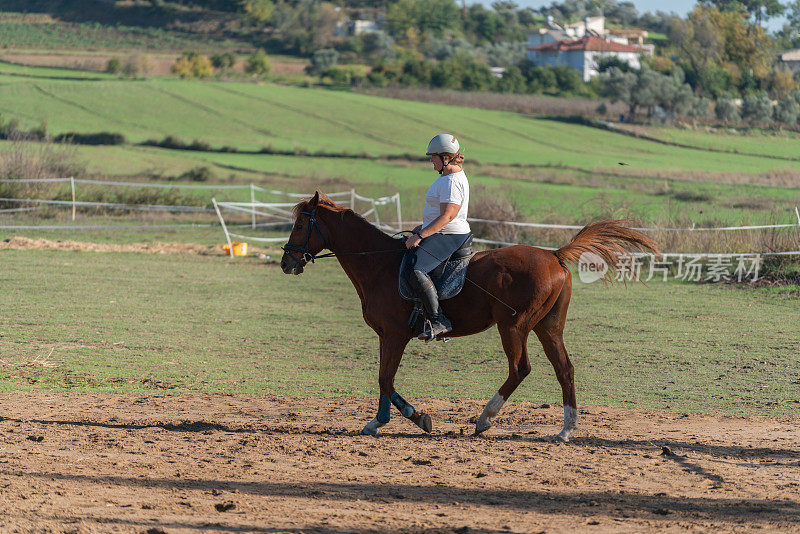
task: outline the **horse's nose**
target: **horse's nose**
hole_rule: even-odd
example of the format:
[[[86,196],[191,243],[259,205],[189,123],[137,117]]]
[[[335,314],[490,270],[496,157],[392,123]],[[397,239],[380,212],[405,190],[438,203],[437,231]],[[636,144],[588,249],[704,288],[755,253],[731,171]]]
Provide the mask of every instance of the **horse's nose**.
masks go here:
[[[287,268],[287,262],[285,257],[283,257],[280,264],[283,271],[286,272]]]

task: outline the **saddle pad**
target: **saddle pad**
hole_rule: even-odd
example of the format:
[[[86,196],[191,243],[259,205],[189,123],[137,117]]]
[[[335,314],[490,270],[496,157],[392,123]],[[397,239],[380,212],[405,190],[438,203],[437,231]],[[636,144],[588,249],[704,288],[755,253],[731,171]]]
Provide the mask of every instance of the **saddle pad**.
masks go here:
[[[473,253],[458,259],[451,259],[430,272],[429,275],[435,286],[440,300],[444,300],[458,296],[464,285],[468,265],[474,254]],[[412,267],[409,261],[413,256],[407,252],[403,255],[398,282],[399,293],[404,299],[414,301],[421,302],[408,282]]]

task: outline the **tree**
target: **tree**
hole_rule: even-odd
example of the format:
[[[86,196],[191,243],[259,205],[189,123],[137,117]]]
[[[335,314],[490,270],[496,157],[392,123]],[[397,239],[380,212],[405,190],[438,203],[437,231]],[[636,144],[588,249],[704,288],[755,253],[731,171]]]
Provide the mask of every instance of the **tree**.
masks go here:
[[[684,112],[684,114],[692,119],[693,123],[698,119],[705,119],[711,115],[710,107],[711,103],[710,99],[703,97],[694,97],[693,95],[688,107]]]
[[[747,14],[743,10],[721,11],[716,7],[699,6],[685,19],[674,18],[670,21],[668,34],[677,51],[678,62],[686,72],[688,81],[701,93],[718,96],[734,87],[743,92],[760,86],[762,81],[769,76],[774,59],[774,52],[771,39],[760,26],[753,26],[748,23]]]
[[[327,48],[325,49],[321,49],[314,52],[311,58],[310,72],[314,74],[320,74],[337,64],[339,56],[338,52],[335,49]]]
[[[717,119],[727,125],[731,123],[737,123],[742,120],[737,107],[729,95],[724,95],[716,101],[714,111]]]
[[[118,74],[121,70],[122,64],[119,58],[112,58],[107,61],[105,72],[112,74]]]
[[[629,114],[634,117],[638,103],[633,99],[632,94],[634,88],[637,82],[637,75],[632,72],[626,72],[612,67],[606,74],[605,82],[601,94],[610,99],[612,103],[619,101],[623,102],[629,106]]]
[[[525,93],[527,86],[526,80],[521,71],[518,67],[512,66],[507,69],[496,83],[496,88],[499,92],[508,93]]]
[[[240,7],[246,18],[252,22],[262,24],[269,22],[271,20],[273,11],[275,6],[271,0],[240,0]]]
[[[786,97],[778,102],[774,109],[774,118],[776,122],[786,126],[792,126],[796,124],[798,119],[798,105],[796,101],[793,97]]]
[[[127,78],[137,78],[142,75],[146,77],[150,69],[150,64],[148,56],[136,53],[131,55],[126,58],[121,67],[120,73]]]
[[[212,55],[210,59],[213,67],[224,72],[225,72],[234,67],[237,60],[236,55],[231,52],[225,52],[223,53],[219,53]]]
[[[721,12],[740,12],[745,11],[749,17],[753,18],[756,25],[760,25],[762,20],[781,15],[784,11],[784,6],[777,0],[699,0],[700,4],[713,7]]]
[[[744,98],[742,108],[742,115],[744,119],[757,126],[767,126],[771,121],[773,116],[772,105],[768,96],[763,92],[748,95]]]
[[[266,76],[271,70],[271,63],[267,54],[263,49],[259,49],[253,54],[246,59],[245,72],[256,76]]]
[[[374,32],[366,33],[361,36],[362,44],[362,51],[364,55],[371,58],[380,60],[385,59],[391,59],[395,56],[394,47],[394,40],[386,33],[382,31],[376,31]]]
[[[304,54],[309,54],[318,49],[329,47],[334,39],[336,27],[341,18],[338,8],[332,3],[315,0],[279,0],[272,13],[273,35],[281,40],[287,49]]]
[[[398,40],[406,40],[410,30],[413,30],[424,33],[429,31],[435,34],[440,34],[444,31],[455,26],[456,21],[460,20],[459,9],[453,0],[398,0],[388,8],[385,19],[387,27],[391,35]]]
[[[184,79],[191,78],[198,78],[203,79],[213,76],[213,68],[211,62],[207,56],[202,55],[195,51],[184,51],[175,63],[171,67],[171,72],[179,76]]]

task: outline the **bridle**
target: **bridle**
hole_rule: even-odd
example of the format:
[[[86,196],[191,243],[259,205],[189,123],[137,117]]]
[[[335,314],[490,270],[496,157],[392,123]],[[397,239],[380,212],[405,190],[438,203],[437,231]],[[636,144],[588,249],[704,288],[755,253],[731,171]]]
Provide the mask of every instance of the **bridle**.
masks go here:
[[[302,261],[314,263],[316,259],[338,256],[333,252],[317,255],[315,255],[309,250],[310,240],[315,229],[325,243],[326,239],[322,230],[317,221],[316,214],[317,206],[310,212],[300,212],[300,215],[307,215],[309,218],[309,226],[306,238],[305,246],[296,245],[288,242],[280,248],[295,262],[295,265],[303,266]],[[502,300],[473,281],[465,275],[465,280],[469,282],[483,292],[508,308],[512,311],[512,316],[516,316],[517,311]],[[405,248],[397,249],[344,253],[343,255],[365,255],[395,252],[405,252]],[[291,251],[300,252],[302,255],[299,260]],[[441,262],[445,261],[433,256]]]
[[[334,253],[329,253],[318,255],[314,255],[309,248],[311,238],[314,231],[318,233],[324,242],[327,240],[317,220],[316,214],[317,206],[310,212],[300,212],[300,215],[307,215],[309,218],[309,225],[306,239],[305,246],[297,245],[288,242],[280,248],[298,265],[302,266],[302,261],[313,263],[317,259],[334,256]],[[299,260],[291,251],[299,252],[301,255]]]

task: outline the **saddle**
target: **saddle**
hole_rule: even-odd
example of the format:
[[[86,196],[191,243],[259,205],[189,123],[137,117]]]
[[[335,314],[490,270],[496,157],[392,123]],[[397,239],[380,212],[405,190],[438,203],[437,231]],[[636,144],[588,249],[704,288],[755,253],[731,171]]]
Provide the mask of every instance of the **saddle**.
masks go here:
[[[449,299],[458,295],[464,286],[468,265],[474,254],[472,247],[472,235],[451,256],[432,271],[428,273],[436,288],[440,301]],[[402,257],[399,273],[398,284],[399,292],[402,298],[415,302],[415,307],[409,319],[409,325],[416,334],[416,330],[421,331],[421,327],[415,328],[420,319],[425,318],[421,300],[408,282],[413,266],[412,261],[415,256],[408,251]]]

